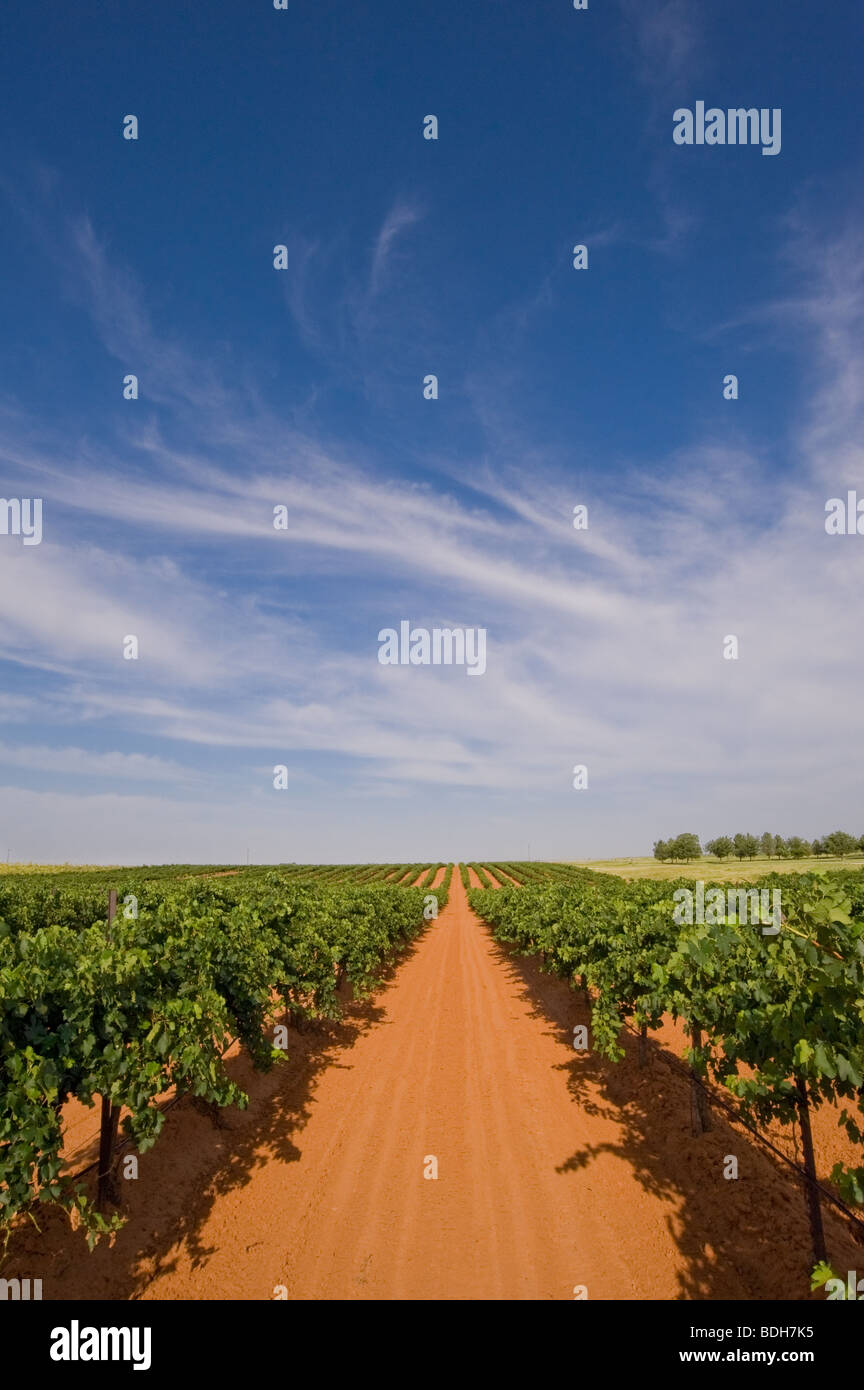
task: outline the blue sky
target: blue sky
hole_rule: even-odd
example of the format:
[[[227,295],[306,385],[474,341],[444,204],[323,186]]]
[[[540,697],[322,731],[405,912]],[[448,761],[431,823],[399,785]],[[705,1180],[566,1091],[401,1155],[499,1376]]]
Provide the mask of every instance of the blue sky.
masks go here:
[[[0,105],[5,151],[0,178],[0,478],[3,498],[43,498],[42,544],[0,534],[0,851],[15,860],[111,862],[341,860],[648,854],[654,839],[687,829],[818,834],[838,825],[864,831],[858,756],[863,659],[858,635],[864,538],[825,535],[825,500],[864,485],[864,276],[859,7],[637,0],[459,5],[208,3],[152,3],[15,8],[2,21]],[[405,618],[420,626],[486,627],[487,671],[379,665],[377,633]],[[672,112],[697,103],[782,109],[782,150],[674,145]],[[723,636],[739,636],[739,660],[722,660]],[[573,531],[574,504],[589,506],[589,529]],[[589,269],[572,269],[574,244],[589,246]],[[723,400],[725,374],[739,375],[739,400]],[[121,658],[127,633],[140,637],[139,660]],[[125,374],[139,376],[139,400],[122,399]],[[572,789],[573,764],[588,766],[588,790]],[[439,376],[439,400],[423,399],[425,374]],[[276,504],[288,506],[289,530],[273,531]],[[438,116],[439,140],[422,138],[425,115]],[[128,113],[139,117],[138,141],[121,136]],[[288,269],[273,269],[274,245],[288,246]],[[275,764],[288,766],[288,788],[273,790]]]

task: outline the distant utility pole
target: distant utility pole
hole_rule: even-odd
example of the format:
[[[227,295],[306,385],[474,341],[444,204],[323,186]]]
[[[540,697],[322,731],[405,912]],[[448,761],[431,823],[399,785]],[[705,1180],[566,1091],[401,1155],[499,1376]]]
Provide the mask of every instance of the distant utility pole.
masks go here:
[[[528,844],[528,859],[530,863],[531,857],[531,850],[530,841]]]

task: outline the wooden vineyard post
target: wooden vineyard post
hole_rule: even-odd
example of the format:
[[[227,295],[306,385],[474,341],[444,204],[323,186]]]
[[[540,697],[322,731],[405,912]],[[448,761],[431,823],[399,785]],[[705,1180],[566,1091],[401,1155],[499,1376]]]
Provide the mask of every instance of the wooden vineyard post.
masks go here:
[[[711,1120],[707,1094],[695,1069],[691,1068],[691,1111],[692,1131],[695,1136],[711,1130]],[[691,1037],[693,1049],[698,1050],[701,1046],[702,1041],[701,1028],[694,1024],[691,1028]]]
[[[795,1081],[798,1094],[798,1111],[805,1165],[805,1191],[807,1199],[811,1234],[813,1261],[815,1265],[827,1261],[827,1255],[818,1188],[806,1083],[803,1077],[798,1076]]]
[[[103,1096],[101,1102],[100,1138],[97,1195],[97,1209],[103,1211],[109,1199],[114,1199],[112,1168],[120,1115],[120,1107],[111,1103],[110,1097]],[[111,889],[108,895],[108,925],[109,931],[116,913],[117,899],[116,890]]]
[[[640,1025],[639,1039],[638,1062],[640,1069],[646,1066],[648,1050],[647,1045],[647,1037],[648,1031],[647,1024]]]

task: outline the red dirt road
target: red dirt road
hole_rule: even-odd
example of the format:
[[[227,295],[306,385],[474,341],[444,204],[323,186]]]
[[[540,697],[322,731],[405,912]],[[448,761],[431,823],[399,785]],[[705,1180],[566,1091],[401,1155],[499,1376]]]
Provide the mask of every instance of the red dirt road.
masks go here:
[[[579,996],[499,946],[469,909],[456,871],[449,905],[401,962],[371,1005],[351,1007],[347,1021],[320,1037],[291,1037],[288,1065],[261,1079],[238,1057],[238,1076],[253,1097],[248,1112],[230,1112],[218,1127],[186,1101],[176,1108],[155,1150],[141,1158],[139,1181],[126,1184],[129,1222],[113,1244],[88,1255],[81,1236],[50,1216],[43,1235],[19,1234],[4,1274],[45,1275],[45,1298],[272,1299],[281,1285],[290,1299],[573,1299],[575,1286],[585,1285],[590,1299],[806,1298],[810,1257],[801,1189],[762,1151],[718,1116],[712,1133],[691,1137],[687,1083],[656,1055],[644,1072],[629,1059],[613,1067],[572,1048],[573,1025],[588,1020]],[[835,1267],[853,1269],[862,1257],[842,1223],[828,1214],[825,1221]],[[740,1180],[723,1180],[725,1155],[738,1156]],[[431,1155],[438,1161],[438,1179],[423,1178]]]
[[[590,1186],[606,1194],[600,1204],[580,1196],[585,1174],[559,1171],[573,1151],[579,1111],[562,1074],[575,1054],[533,1012],[488,934],[468,908],[458,876],[453,876],[451,903],[403,965],[382,999],[384,1018],[359,1038],[341,1064],[322,1072],[298,1163],[268,1164],[250,1186],[226,1195],[213,1214],[218,1224],[201,1232],[204,1244],[217,1247],[203,1269],[172,1272],[150,1283],[148,1298],[222,1297],[241,1280],[245,1296],[267,1298],[282,1283],[291,1299],[569,1299],[576,1283],[587,1283],[592,1297],[657,1295],[657,1269],[631,1259],[631,1218],[626,1205],[646,1199],[619,1156],[603,1154]],[[644,1235],[651,1244],[668,1242],[663,1205],[654,1202]],[[423,1178],[428,1155],[438,1159],[438,1179]],[[674,1268],[668,1268],[663,1296],[676,1294]]]

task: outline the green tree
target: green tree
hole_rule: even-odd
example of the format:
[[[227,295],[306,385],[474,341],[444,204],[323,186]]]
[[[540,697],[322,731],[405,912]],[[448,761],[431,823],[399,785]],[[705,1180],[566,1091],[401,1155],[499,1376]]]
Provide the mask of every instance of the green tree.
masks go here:
[[[759,852],[759,842],[754,835],[739,833],[734,836],[734,850],[736,855],[739,859],[748,858],[752,858]]]
[[[721,860],[732,855],[734,850],[733,841],[727,836],[720,836],[706,843],[705,847],[706,853],[712,854]]]
[[[661,862],[667,862],[671,859],[670,842],[663,840],[658,840],[654,845],[653,853],[655,858]]]
[[[670,846],[672,858],[688,861],[701,857],[702,852],[698,835],[694,833],[685,833],[677,836]]]
[[[796,836],[791,836],[787,842],[788,852],[792,858],[801,858],[808,857],[811,853],[811,845],[800,837]]]
[[[819,857],[823,856],[827,852],[823,842],[817,839],[812,841],[811,850],[813,855]]]
[[[774,837],[772,833],[768,832],[764,832],[760,838],[759,844],[761,853],[767,857],[772,857],[774,852]]]
[[[838,830],[830,833],[825,840],[825,848],[829,854],[842,856],[853,853],[857,850],[858,846],[856,838],[846,832]]]

